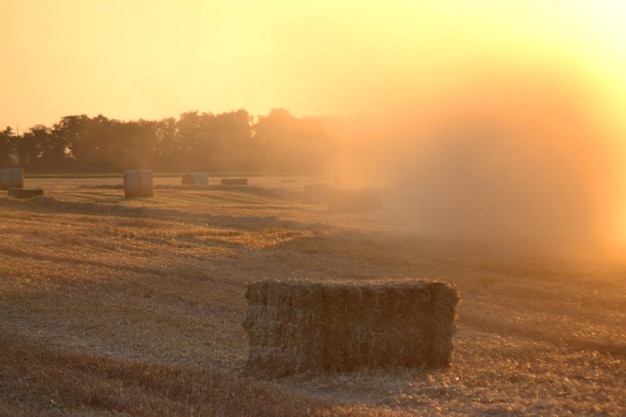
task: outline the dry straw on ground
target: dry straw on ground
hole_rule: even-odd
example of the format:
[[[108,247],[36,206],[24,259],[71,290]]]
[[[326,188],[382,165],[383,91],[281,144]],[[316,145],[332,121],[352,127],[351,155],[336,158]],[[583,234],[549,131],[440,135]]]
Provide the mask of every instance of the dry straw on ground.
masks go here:
[[[322,283],[291,281],[262,281],[247,285],[246,297],[249,305],[244,325],[249,337],[249,355],[246,368],[251,375],[273,378],[300,372],[313,371],[340,372],[357,370],[363,368],[414,368],[423,366],[444,367],[450,364],[456,307],[459,297],[455,288],[448,283],[423,281],[368,284],[344,283]]]
[[[33,178],[29,184],[45,189],[45,196],[31,199],[0,198],[0,298],[0,416],[134,416],[313,417],[500,416],[565,415],[626,417],[626,265],[623,252],[614,258],[562,258],[499,242],[497,246],[438,241],[407,232],[394,216],[395,201],[379,212],[335,214],[318,207],[302,205],[302,187],[310,178],[286,185],[278,178],[255,177],[253,186],[181,186],[179,176],[158,178],[153,199],[123,199],[121,177],[108,178]],[[463,321],[455,335],[451,366],[443,369],[364,369],[340,374],[315,371],[272,380],[241,375],[249,355],[249,340],[241,324],[249,307],[243,295],[251,276],[261,281],[291,276],[309,282],[350,282],[386,284],[390,277],[426,277],[451,281],[463,295],[463,303],[456,308]]]

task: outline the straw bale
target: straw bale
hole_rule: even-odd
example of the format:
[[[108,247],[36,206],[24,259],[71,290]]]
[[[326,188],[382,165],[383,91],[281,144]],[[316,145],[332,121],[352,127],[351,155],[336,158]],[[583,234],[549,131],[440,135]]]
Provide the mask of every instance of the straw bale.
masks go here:
[[[344,189],[334,189],[330,194],[328,204],[328,211],[369,211],[381,209],[383,206],[381,193],[377,190],[371,189],[360,189],[356,190]]]
[[[124,182],[125,198],[146,197],[151,197],[154,195],[153,178],[152,170],[127,170],[124,174]]]
[[[14,188],[10,188],[8,191],[8,196],[17,198],[22,199],[35,198],[33,197],[43,196],[44,193],[43,189],[36,189]]]
[[[300,372],[343,372],[366,368],[412,368],[424,366],[444,367],[449,365],[452,351],[452,338],[455,328],[455,310],[459,299],[456,289],[447,283],[421,281],[373,284],[339,283],[319,283],[292,281],[262,281],[247,285],[246,295],[248,310],[243,326],[249,336],[249,354],[245,370],[252,376],[273,378]]]
[[[24,170],[21,168],[13,168],[7,169],[0,170],[0,189],[5,190],[12,188],[23,188],[24,184]]]
[[[220,181],[222,185],[247,185],[248,183],[247,178],[224,178]]]
[[[333,185],[325,184],[308,184],[304,186],[304,191],[302,203],[305,204],[317,205],[322,204],[329,204],[329,198],[334,189]]]
[[[209,184],[208,177],[206,174],[196,173],[188,173],[190,174],[185,174],[182,178],[182,184],[185,185],[207,185]]]

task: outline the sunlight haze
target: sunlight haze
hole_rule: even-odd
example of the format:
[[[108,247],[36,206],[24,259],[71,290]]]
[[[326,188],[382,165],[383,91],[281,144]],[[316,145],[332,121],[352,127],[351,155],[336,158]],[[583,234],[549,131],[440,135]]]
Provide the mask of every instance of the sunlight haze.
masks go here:
[[[103,115],[123,119],[159,119],[190,110],[219,112],[245,108],[253,114],[264,113],[275,107],[283,107],[298,115],[351,114],[376,105],[378,100],[392,100],[396,94],[416,94],[425,86],[433,87],[440,72],[454,74],[465,69],[462,60],[472,58],[525,62],[548,56],[576,61],[591,77],[600,77],[609,88],[618,87],[618,76],[626,67],[621,2],[457,1],[427,2],[392,1],[383,3],[341,2],[234,1],[230,2],[178,1],[114,1],[102,2],[29,0],[1,2],[2,24],[0,44],[3,60],[1,124],[26,129],[37,123],[51,124],[67,114]]]
[[[590,227],[626,241],[624,138],[625,127],[622,114],[626,99],[626,33],[623,29],[626,7],[620,1],[463,1],[417,2],[396,0],[385,2],[328,1],[249,1],[213,2],[181,0],[88,2],[75,0],[12,0],[1,2],[0,50],[2,57],[0,125],[24,131],[37,124],[52,125],[65,115],[85,114],[125,120],[166,118],[193,110],[216,113],[244,109],[254,116],[282,107],[297,116],[338,115],[355,123],[344,129],[347,153],[336,161],[339,175],[356,184],[376,178],[405,181],[409,171],[397,172],[401,158],[409,166],[429,156],[430,140],[439,135],[477,135],[485,126],[506,133],[502,142],[524,154],[508,162],[525,167],[540,160],[550,177],[539,194],[555,198],[554,189],[578,195],[569,202],[577,206],[564,228],[593,217]],[[538,155],[559,154],[566,171],[553,170],[554,163]],[[452,125],[472,119],[467,131],[451,133]],[[540,225],[555,219],[550,216],[537,220],[530,215],[526,221]],[[436,173],[415,171],[423,179]],[[524,146],[515,142],[527,134]],[[467,203],[446,201],[440,204],[462,204]],[[510,171],[511,177],[527,177]],[[535,182],[547,178],[538,173]],[[515,219],[519,207],[509,213]],[[517,179],[523,189],[527,180]]]

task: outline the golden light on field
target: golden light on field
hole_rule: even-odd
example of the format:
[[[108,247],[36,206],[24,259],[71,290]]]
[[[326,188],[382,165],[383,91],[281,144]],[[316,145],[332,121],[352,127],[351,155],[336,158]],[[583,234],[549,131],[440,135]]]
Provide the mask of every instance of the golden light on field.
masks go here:
[[[340,115],[358,122],[350,131],[358,133],[335,174],[356,184],[376,178],[394,181],[411,176],[449,181],[450,171],[412,169],[433,151],[446,160],[454,156],[443,151],[439,135],[481,137],[482,142],[464,150],[478,152],[465,163],[490,166],[507,174],[513,183],[492,183],[485,177],[473,177],[468,185],[495,191],[497,195],[486,194],[485,201],[494,201],[487,213],[506,212],[502,224],[506,230],[520,215],[527,224],[560,223],[559,229],[589,229],[615,241],[626,241],[626,127],[621,116],[626,104],[626,33],[623,29],[626,6],[620,1],[495,1],[491,0],[420,2],[397,0],[375,3],[351,1],[253,1],[211,2],[184,0],[87,2],[78,0],[9,0],[0,4],[3,72],[1,83],[0,126],[28,128],[37,123],[52,125],[62,116],[74,114],[102,115],[120,119],[160,119],[191,110],[221,112],[244,108],[254,115],[267,113],[271,108],[284,107],[296,115]],[[432,195],[440,203],[424,211],[451,211],[460,221],[483,224],[467,212],[485,209],[471,200]],[[536,208],[522,209],[512,201],[530,199]],[[526,191],[516,194],[508,189],[512,186]],[[549,214],[540,216],[542,206]]]

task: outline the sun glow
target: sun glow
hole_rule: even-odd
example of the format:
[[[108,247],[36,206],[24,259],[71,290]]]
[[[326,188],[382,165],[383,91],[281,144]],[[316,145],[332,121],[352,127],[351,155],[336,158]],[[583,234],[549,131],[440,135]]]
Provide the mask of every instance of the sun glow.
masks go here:
[[[615,1],[497,1],[493,0],[422,2],[394,0],[380,4],[346,1],[287,2],[280,0],[253,2],[242,0],[221,3],[186,0],[84,2],[79,0],[29,1],[10,0],[1,3],[0,50],[5,58],[1,82],[0,127],[20,125],[23,131],[37,123],[51,125],[68,114],[101,114],[115,119],[160,119],[191,110],[222,112],[244,108],[255,116],[281,106],[296,115],[339,115],[358,121],[361,147],[343,162],[343,176],[362,183],[371,171],[385,180],[398,175],[389,168],[421,149],[414,140],[463,119],[474,117],[476,123],[493,130],[504,125],[511,134],[530,134],[530,122],[570,164],[579,163],[578,175],[591,175],[589,166],[603,166],[603,174],[576,181],[594,201],[579,201],[582,206],[608,206],[598,224],[613,240],[626,242],[626,130],[622,115],[626,104],[626,43],[626,3]],[[535,151],[541,150],[540,142],[533,142]]]

